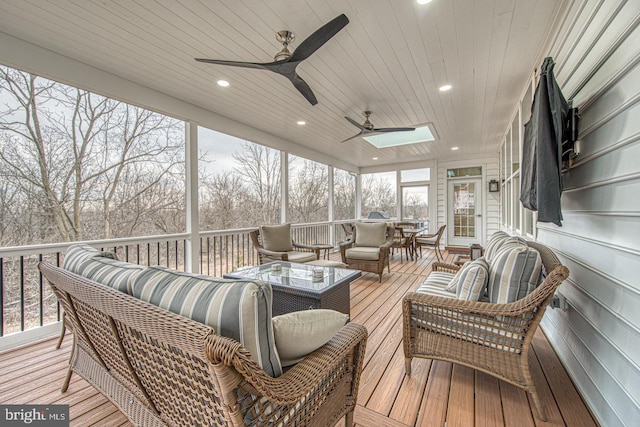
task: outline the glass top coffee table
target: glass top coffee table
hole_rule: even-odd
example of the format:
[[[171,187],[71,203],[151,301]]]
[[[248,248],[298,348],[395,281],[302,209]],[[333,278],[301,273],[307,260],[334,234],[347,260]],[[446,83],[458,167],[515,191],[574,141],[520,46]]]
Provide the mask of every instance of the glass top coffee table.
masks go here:
[[[361,275],[361,271],[334,267],[324,267],[286,262],[282,261],[269,263],[255,267],[244,268],[223,276],[228,279],[260,280],[271,283],[273,291],[273,316],[291,312],[316,308],[332,309],[350,315],[350,283]],[[319,275],[321,270],[322,277],[315,277],[314,272]],[[276,268],[280,264],[280,271]]]

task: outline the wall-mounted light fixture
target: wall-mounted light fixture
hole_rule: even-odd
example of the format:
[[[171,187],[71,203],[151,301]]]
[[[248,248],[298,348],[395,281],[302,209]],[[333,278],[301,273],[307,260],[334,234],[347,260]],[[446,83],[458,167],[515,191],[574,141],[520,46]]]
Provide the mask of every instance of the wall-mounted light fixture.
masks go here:
[[[489,183],[489,192],[498,192],[499,190],[499,184],[497,180],[490,180]]]

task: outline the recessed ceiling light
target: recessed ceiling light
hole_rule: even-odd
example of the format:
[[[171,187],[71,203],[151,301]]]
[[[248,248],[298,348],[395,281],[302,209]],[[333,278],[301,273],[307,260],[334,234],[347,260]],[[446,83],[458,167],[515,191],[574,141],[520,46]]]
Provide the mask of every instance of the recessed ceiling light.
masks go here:
[[[377,160],[380,158],[376,157],[373,157],[372,160]]]
[[[443,91],[447,91],[451,89],[453,87],[449,84],[448,84],[441,86],[439,89],[439,90],[445,92]]]
[[[223,87],[227,87],[231,84],[228,81],[224,80],[218,80],[217,83],[219,86]]]
[[[417,0],[417,3],[422,5],[430,3],[433,0]]]
[[[455,146],[456,147],[452,147],[451,150],[454,151],[459,150],[459,147]]]
[[[300,120],[296,122],[298,123],[296,124],[300,125],[304,125],[307,123],[303,120]]]

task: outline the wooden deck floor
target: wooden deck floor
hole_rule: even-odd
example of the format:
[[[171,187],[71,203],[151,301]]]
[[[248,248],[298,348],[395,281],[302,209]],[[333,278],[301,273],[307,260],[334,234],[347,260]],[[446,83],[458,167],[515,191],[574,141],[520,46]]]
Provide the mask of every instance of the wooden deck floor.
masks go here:
[[[402,352],[401,299],[406,292],[414,290],[429,272],[432,259],[430,253],[417,261],[400,262],[398,254],[392,259],[391,272],[383,274],[383,282],[379,284],[377,275],[366,273],[351,285],[351,320],[364,325],[370,331],[355,417],[356,425],[364,427],[453,426],[574,426],[585,427],[597,425],[573,385],[542,332],[538,331],[533,344],[532,363],[540,393],[549,417],[546,423],[537,418],[526,393],[515,387],[474,370],[445,362],[414,359],[412,377],[404,375],[404,357]],[[64,379],[70,350],[71,338],[66,338],[61,350],[54,350],[56,337],[51,338],[28,346],[0,353],[0,403],[70,404],[71,426],[130,426],[129,421],[105,398],[75,374],[68,391],[62,395],[60,388]]]

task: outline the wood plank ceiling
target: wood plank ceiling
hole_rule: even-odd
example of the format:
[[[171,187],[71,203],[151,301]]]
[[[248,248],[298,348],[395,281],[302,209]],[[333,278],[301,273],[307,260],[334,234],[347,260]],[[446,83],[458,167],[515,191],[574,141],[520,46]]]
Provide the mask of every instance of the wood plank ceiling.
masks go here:
[[[547,0],[435,0],[426,5],[418,5],[415,0],[4,0],[0,1],[0,31],[151,88],[359,167],[452,157],[451,147],[458,146],[455,156],[468,158],[488,153],[496,153],[522,91],[543,53],[541,49],[553,34],[558,15],[565,1]],[[297,68],[299,73],[314,91],[320,104],[312,107],[285,78],[269,72],[197,63],[194,57],[263,62],[269,62],[280,48],[274,32],[285,28],[296,33],[293,49],[312,32],[342,12],[347,15],[351,23]],[[433,123],[438,141],[378,150],[360,138],[339,143],[359,131],[344,119],[346,115],[361,123],[365,108],[374,111],[371,120],[376,127],[406,126]],[[224,89],[216,85],[218,79],[227,79],[232,85]],[[443,93],[437,89],[444,84],[452,84],[452,90]],[[297,120],[307,121],[305,126],[296,125]]]

